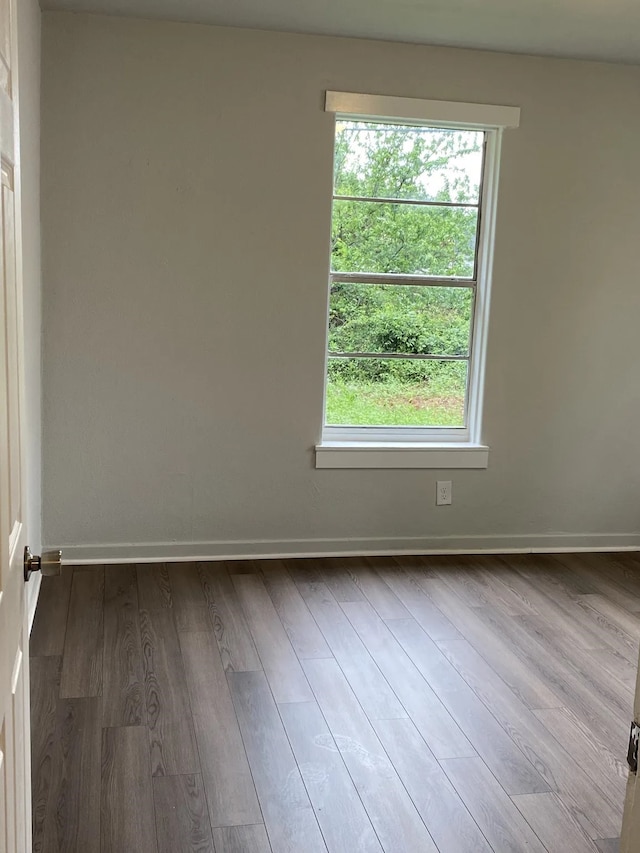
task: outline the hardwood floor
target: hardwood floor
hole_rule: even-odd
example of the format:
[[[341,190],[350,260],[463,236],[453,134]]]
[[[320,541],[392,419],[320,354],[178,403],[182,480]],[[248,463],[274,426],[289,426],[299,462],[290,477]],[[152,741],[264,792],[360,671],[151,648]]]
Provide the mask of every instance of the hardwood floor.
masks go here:
[[[640,634],[640,554],[591,555],[361,558],[65,568],[61,578],[44,578],[31,642],[33,824],[35,853],[473,853],[615,853],[627,774],[625,759]]]

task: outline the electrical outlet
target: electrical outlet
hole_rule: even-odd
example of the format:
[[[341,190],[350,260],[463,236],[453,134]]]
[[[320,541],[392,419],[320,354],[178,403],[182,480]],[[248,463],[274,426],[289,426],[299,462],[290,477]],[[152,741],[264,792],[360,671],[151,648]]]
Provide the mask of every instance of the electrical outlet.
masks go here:
[[[452,505],[452,481],[437,481],[436,486],[436,505],[440,506],[443,505]]]

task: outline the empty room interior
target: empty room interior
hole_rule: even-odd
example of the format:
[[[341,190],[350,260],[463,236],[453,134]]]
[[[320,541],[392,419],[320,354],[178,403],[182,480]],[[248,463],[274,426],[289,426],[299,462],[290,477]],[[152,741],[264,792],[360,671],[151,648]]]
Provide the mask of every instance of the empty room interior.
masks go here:
[[[635,701],[640,631],[639,268],[640,7],[629,2],[409,0],[241,0],[0,0],[0,127],[3,296],[0,305],[0,607],[0,852],[12,853],[639,853],[640,785],[636,793],[640,700]]]

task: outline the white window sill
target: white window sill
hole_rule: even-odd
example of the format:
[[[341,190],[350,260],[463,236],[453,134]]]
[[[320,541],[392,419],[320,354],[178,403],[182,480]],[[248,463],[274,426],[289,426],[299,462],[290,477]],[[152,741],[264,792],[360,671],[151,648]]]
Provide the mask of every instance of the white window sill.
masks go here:
[[[488,467],[489,446],[467,443],[379,443],[369,442],[327,441],[316,446],[316,468],[351,469],[361,468],[380,469],[484,469]]]

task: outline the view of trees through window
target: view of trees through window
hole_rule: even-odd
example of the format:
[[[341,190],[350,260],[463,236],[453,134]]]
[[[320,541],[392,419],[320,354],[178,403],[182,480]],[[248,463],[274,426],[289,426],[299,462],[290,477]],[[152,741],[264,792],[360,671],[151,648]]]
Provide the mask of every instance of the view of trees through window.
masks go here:
[[[484,132],[338,120],[336,128],[326,424],[333,425],[378,426],[464,426],[465,405],[475,289]]]

